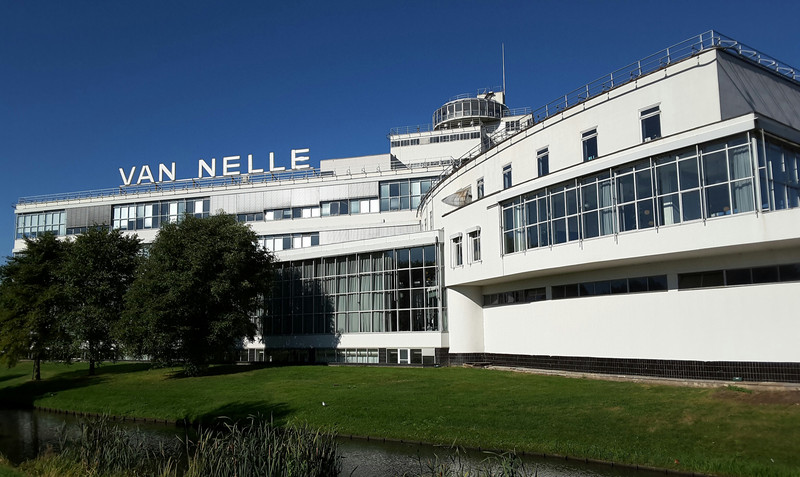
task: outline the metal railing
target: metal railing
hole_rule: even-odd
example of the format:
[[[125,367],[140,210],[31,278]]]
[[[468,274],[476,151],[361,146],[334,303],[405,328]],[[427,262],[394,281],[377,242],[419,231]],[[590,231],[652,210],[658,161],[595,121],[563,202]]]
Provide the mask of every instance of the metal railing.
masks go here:
[[[344,177],[352,177],[356,175],[368,175],[383,176],[399,174],[405,171],[433,170],[437,171],[451,167],[456,160],[451,156],[442,156],[408,163],[405,167],[395,167],[381,171],[380,166],[368,171],[365,166],[359,170],[338,174],[332,171],[322,171],[312,168],[299,170],[270,172],[230,176],[184,179],[167,182],[138,184],[85,191],[41,195],[22,197],[18,200],[18,205],[48,202],[57,202],[108,197],[118,197],[135,196],[142,194],[171,192],[193,190],[238,188],[261,184],[271,183],[294,182],[300,180],[336,181]]]
[[[477,89],[475,93],[463,93],[450,97],[447,102],[451,102],[460,99],[471,98],[475,98],[480,95],[484,95],[494,91],[495,93],[504,91],[502,86],[496,86],[494,87],[481,88]]]
[[[634,81],[642,76],[665,68],[671,64],[690,58],[706,50],[713,49],[720,49],[737,54],[741,57],[796,82],[800,82],[800,70],[784,63],[755,49],[713,30],[710,30],[676,44],[601,77],[552,101],[537,109],[528,112],[532,117],[521,123],[519,129],[510,133],[502,128],[481,144],[468,151],[456,160],[451,167],[441,173],[435,184],[422,198],[417,211],[420,211],[437,187],[441,186],[446,178],[476,157],[500,142],[566,110],[583,103],[612,89]]]

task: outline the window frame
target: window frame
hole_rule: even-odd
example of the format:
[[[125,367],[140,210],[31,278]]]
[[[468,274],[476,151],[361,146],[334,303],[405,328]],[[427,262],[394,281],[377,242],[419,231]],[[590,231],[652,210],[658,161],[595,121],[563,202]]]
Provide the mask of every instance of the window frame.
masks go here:
[[[581,132],[582,151],[583,157],[583,162],[588,162],[597,159],[599,156],[599,151],[597,138],[598,136],[598,129],[596,126]],[[590,149],[586,146],[593,143],[594,155],[590,155]]]
[[[502,171],[503,186],[503,190],[509,189],[509,188],[513,187],[512,164],[508,163],[503,166]]]
[[[537,151],[537,168],[538,178],[549,174],[549,147],[544,147]]]
[[[660,117],[661,112],[659,104],[652,105],[642,109],[639,112],[640,125],[642,142],[647,142],[662,138],[662,131]],[[658,118],[657,127],[657,133],[653,134],[647,134],[647,127],[646,129],[647,120],[652,120],[652,118]]]

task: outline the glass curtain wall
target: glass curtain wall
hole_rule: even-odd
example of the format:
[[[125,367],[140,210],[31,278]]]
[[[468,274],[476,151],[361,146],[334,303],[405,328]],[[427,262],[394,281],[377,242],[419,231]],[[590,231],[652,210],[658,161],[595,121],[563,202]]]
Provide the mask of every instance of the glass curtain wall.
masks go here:
[[[298,334],[431,331],[446,331],[446,323],[440,313],[440,300],[442,296],[441,264],[436,245],[423,246],[283,263],[278,264],[265,327],[265,335]]]
[[[696,146],[639,161],[595,175],[577,178],[568,182],[518,196],[502,203],[503,253],[507,254],[529,249],[601,236],[755,211],[753,163],[747,134],[742,134],[723,140]],[[798,183],[798,167],[800,156],[798,151],[769,142],[764,148],[767,158],[759,157],[762,188],[769,198],[762,208],[796,207],[800,202]]]

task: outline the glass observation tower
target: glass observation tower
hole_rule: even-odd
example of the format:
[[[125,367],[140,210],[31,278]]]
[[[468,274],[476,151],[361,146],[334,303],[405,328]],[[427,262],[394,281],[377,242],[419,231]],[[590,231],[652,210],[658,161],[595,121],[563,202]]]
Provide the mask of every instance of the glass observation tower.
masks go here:
[[[489,123],[499,122],[501,118],[509,115],[509,109],[504,103],[504,92],[485,90],[476,95],[464,94],[454,97],[434,112],[432,122],[434,130],[452,129]]]

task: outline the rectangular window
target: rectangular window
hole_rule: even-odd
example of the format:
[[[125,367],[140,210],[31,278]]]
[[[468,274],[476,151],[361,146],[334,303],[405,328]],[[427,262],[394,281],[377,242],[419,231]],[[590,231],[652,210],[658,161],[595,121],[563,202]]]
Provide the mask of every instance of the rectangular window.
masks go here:
[[[451,243],[451,247],[452,261],[453,267],[459,266],[463,265],[463,253],[462,235],[457,236],[452,238]]]
[[[597,136],[597,129],[595,128],[583,133],[582,132],[583,153],[583,160],[588,161],[592,160],[598,157]]]
[[[480,235],[480,229],[477,229],[468,233],[471,252],[471,262],[477,262],[481,260]]]
[[[477,180],[477,185],[476,190],[477,188],[477,198],[479,199],[483,198],[485,193],[484,186],[484,181],[483,177],[482,177]]]
[[[512,187],[512,168],[511,164],[508,164],[503,167],[503,188],[506,189]]]
[[[660,113],[660,109],[658,105],[644,110],[640,112],[642,135],[643,143],[651,140],[661,138]]]
[[[537,152],[537,156],[538,176],[543,176],[549,174],[549,153],[548,148],[544,148]]]

